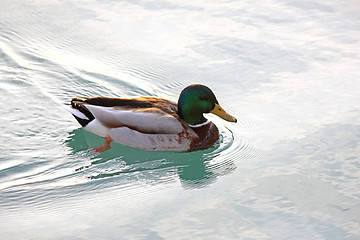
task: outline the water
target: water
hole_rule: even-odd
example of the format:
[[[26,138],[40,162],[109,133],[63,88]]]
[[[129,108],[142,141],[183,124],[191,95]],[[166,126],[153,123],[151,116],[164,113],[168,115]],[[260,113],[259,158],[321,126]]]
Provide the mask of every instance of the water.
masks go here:
[[[0,112],[1,126],[0,187],[1,239],[360,239],[360,42],[360,4],[356,1],[298,1],[276,0],[255,2],[251,1],[121,1],[4,1],[0,2]],[[129,148],[115,143],[110,151],[95,155],[89,149],[103,144],[104,140],[81,129],[73,117],[61,105],[76,96],[96,96],[125,97],[145,95],[163,97],[175,100],[182,89],[191,83],[202,83],[213,89],[221,105],[239,119],[237,124],[230,123],[209,115],[221,131],[222,141],[216,148],[190,153],[148,152]]]

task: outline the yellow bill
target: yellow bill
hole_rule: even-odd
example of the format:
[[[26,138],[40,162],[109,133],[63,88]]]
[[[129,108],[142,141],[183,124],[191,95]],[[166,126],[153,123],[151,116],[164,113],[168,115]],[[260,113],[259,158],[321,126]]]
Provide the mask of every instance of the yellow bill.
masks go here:
[[[237,120],[237,119],[231,115],[226,112],[219,104],[215,103],[215,107],[209,112],[212,113],[227,121],[231,122],[235,122],[236,124]]]

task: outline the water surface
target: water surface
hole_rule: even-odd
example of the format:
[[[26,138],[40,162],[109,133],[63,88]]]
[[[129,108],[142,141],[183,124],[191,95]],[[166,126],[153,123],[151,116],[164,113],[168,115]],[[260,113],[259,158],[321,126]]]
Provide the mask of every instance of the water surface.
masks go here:
[[[5,239],[360,239],[360,233],[360,55],[360,5],[355,1],[299,1],[273,0],[264,2],[242,1],[192,1],[187,3],[178,1],[5,1],[0,2],[0,115],[1,125],[0,186],[1,236]],[[81,129],[76,121],[61,105],[76,96],[106,96],[113,97],[156,96],[176,100],[182,89],[192,83],[205,84],[213,90],[221,105],[239,120],[236,124],[226,122],[214,116],[206,116],[220,128],[221,142],[214,148],[190,153],[141,151],[113,143],[112,149],[96,155],[90,149],[104,143],[103,139]]]

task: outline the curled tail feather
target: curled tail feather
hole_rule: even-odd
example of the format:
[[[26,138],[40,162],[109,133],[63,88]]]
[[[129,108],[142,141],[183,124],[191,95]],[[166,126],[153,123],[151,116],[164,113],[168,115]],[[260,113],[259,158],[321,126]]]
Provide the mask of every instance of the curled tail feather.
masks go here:
[[[78,121],[82,127],[84,127],[90,122],[96,118],[92,115],[92,114],[86,107],[84,104],[84,101],[78,98],[73,98],[71,101],[71,107],[67,108],[67,109],[75,118]]]

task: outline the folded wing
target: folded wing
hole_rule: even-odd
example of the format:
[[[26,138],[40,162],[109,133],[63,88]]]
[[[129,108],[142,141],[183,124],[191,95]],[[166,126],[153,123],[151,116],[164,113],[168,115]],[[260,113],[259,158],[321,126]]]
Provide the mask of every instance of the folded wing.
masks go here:
[[[149,134],[153,133],[160,134],[173,134],[180,133],[184,128],[182,123],[177,118],[170,114],[166,113],[159,109],[155,108],[149,108],[143,109],[139,108],[135,109],[130,109],[126,107],[115,106],[111,107],[95,106],[97,105],[85,104],[86,108],[93,114],[98,121],[102,123],[105,127],[112,128],[116,128],[124,126],[129,128],[140,132]]]

